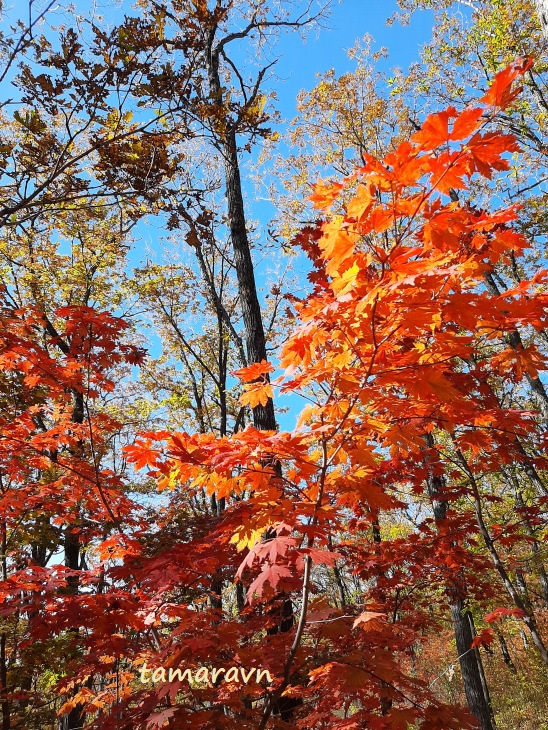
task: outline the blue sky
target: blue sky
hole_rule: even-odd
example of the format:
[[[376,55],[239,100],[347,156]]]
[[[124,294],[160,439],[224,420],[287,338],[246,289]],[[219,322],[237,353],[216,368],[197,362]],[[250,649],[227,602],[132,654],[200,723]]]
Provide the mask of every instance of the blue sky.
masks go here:
[[[296,97],[302,89],[310,90],[317,84],[318,76],[333,68],[337,75],[353,70],[353,64],[346,52],[367,34],[374,39],[374,49],[386,47],[390,57],[380,61],[380,68],[389,75],[395,66],[405,69],[413,62],[419,59],[420,47],[430,39],[432,31],[433,13],[424,11],[415,13],[409,25],[403,27],[398,21],[389,26],[386,20],[398,10],[396,0],[333,0],[331,16],[322,30],[311,32],[304,41],[296,32],[282,32],[272,57],[279,58],[269,84],[276,89],[278,100],[276,106],[283,119],[281,130],[296,114]],[[129,257],[129,268],[138,267],[151,254],[158,262],[162,261],[165,235],[164,222],[150,219],[138,225],[134,231],[136,240]],[[264,232],[275,211],[273,204],[256,200],[255,184],[245,180],[248,154],[242,152],[241,159],[247,210],[250,219],[257,220]],[[103,20],[98,19],[99,25],[120,22],[124,14],[132,15],[139,14],[129,0],[99,0],[94,4]],[[289,405],[290,411],[287,415],[279,414],[280,427],[291,429],[303,404],[300,399],[284,397],[278,400],[279,405]],[[242,69],[249,59],[249,42],[243,41],[239,47],[230,46],[231,53]],[[161,341],[149,332],[148,346],[151,357],[158,357],[161,352]],[[90,0],[75,0],[76,12],[86,16],[90,6]],[[265,284],[264,270],[268,267],[268,261],[258,268],[257,281],[259,287]],[[305,281],[307,262],[301,259],[298,263],[299,274]],[[51,23],[61,19],[60,8],[49,15]],[[252,156],[257,154],[257,147]]]
[[[377,48],[384,46],[388,48],[390,57],[384,64],[383,71],[396,66],[405,68],[412,62],[418,60],[420,46],[430,39],[432,29],[433,13],[429,11],[422,11],[414,14],[408,27],[396,22],[389,27],[385,21],[399,9],[395,0],[344,0],[334,3],[329,24],[330,28],[308,37],[304,43],[299,37],[293,34],[281,39],[279,48],[283,55],[277,66],[277,73],[288,80],[279,89],[279,108],[283,116],[291,116],[295,110],[295,99],[300,89],[312,89],[316,82],[316,76],[332,68],[340,75],[352,69],[352,62],[348,59],[347,52],[354,44],[356,40],[368,34],[374,38]]]

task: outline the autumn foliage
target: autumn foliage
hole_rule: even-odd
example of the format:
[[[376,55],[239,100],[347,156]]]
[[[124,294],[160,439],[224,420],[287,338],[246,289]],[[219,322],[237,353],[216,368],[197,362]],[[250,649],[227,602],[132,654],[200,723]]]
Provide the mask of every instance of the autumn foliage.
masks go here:
[[[41,314],[1,309],[2,399],[17,391],[17,408],[1,422],[2,518],[7,536],[23,528],[30,513],[47,515],[47,529],[67,524],[82,535],[95,559],[76,575],[60,566],[38,566],[21,551],[20,565],[0,586],[5,621],[27,620],[21,652],[38,643],[51,652],[56,641],[67,646],[64,712],[81,705],[93,728],[338,728],[460,730],[477,726],[467,709],[443,703],[414,669],[413,661],[458,594],[485,606],[500,601],[487,574],[511,572],[511,552],[529,544],[523,524],[538,521],[544,494],[505,528],[490,522],[484,506],[498,499],[491,488],[505,465],[546,470],[546,439],[536,412],[516,409],[500,398],[500,383],[519,388],[545,368],[545,355],[533,344],[513,348],[507,336],[520,329],[542,331],[548,326],[547,270],[495,297],[484,284],[496,265],[520,258],[529,244],[513,226],[517,208],[478,209],[466,195],[474,178],[509,169],[509,155],[519,150],[513,137],[492,130],[492,118],[516,98],[515,83],[532,63],[521,59],[501,73],[477,105],[458,112],[453,107],[426,118],[418,132],[382,160],[366,154],[362,166],[343,181],[318,184],[312,199],[320,219],[294,240],[311,261],[311,294],[304,300],[293,298],[296,325],[279,356],[284,375],[270,382],[273,366],[263,361],[235,372],[243,384],[242,405],[264,405],[278,392],[301,396],[305,404],[294,432],[260,431],[252,427],[227,437],[164,431],[145,433],[125,451],[127,460],[153,480],[166,504],[161,524],[146,526],[109,469],[97,467],[96,454],[115,425],[100,411],[89,410],[79,424],[73,417],[75,393],[86,393],[86,403],[113,386],[104,372],[115,362],[138,362],[142,354],[122,341],[123,322],[90,309],[58,310],[58,339],[37,343],[32,326]],[[139,683],[138,672],[146,661],[147,667],[256,667],[270,670],[274,683]],[[441,483],[436,498],[447,506],[445,519],[412,514],[404,530],[390,530],[391,517],[430,504],[429,484]],[[511,604],[512,594],[484,619],[489,624],[512,617],[539,634],[528,605]],[[222,514],[193,514],[194,501],[213,495],[227,502]],[[352,596],[336,583],[340,572],[356,577],[366,590]],[[209,601],[221,579],[227,597],[222,611]],[[295,607],[290,631],[280,631],[289,596]],[[487,628],[475,645],[490,643]]]

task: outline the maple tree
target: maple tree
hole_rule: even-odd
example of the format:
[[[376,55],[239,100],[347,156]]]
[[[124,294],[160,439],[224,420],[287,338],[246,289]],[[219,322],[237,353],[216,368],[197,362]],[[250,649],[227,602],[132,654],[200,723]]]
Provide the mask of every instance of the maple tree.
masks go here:
[[[122,362],[139,363],[144,356],[140,348],[119,341],[127,325],[121,320],[83,305],[56,309],[54,334],[39,336],[45,329],[44,314],[37,308],[15,308],[2,290],[1,321],[2,414],[0,436],[1,462],[3,566],[2,595],[3,610],[2,657],[3,729],[22,716],[32,694],[25,674],[55,651],[47,634],[42,634],[44,659],[40,659],[35,642],[29,639],[35,629],[41,630],[43,612],[54,614],[64,596],[75,596],[81,580],[80,550],[128,520],[135,525],[132,504],[125,494],[123,482],[110,466],[102,463],[111,436],[121,425],[93,405],[102,392],[110,392],[115,385],[109,377],[109,369]],[[50,566],[51,555],[57,550],[61,526],[65,542],[78,546],[76,564]],[[100,571],[88,585],[100,585]],[[22,673],[16,669],[23,658],[25,665]],[[74,614],[71,625],[79,626]],[[72,642],[78,642],[77,629]]]
[[[545,369],[546,273],[535,260],[541,190],[514,206],[507,171],[526,178],[542,168],[545,148],[534,140],[545,119],[531,112],[543,66],[526,57],[508,64],[528,44],[503,49],[506,16],[528,12],[525,0],[507,12],[499,3],[478,3],[476,35],[496,58],[489,66],[490,87],[478,102],[474,84],[446,110],[424,117],[423,110],[441,106],[440,77],[450,45],[432,50],[432,74],[422,78],[416,70],[393,83],[411,90],[430,82],[422,109],[397,92],[385,98],[371,69],[339,79],[329,73],[302,106],[311,121],[326,108],[338,123],[315,134],[313,155],[297,160],[303,186],[325,160],[338,179],[316,184],[310,202],[320,219],[295,235],[292,245],[309,256],[311,293],[302,301],[274,286],[271,332],[257,294],[251,225],[246,216],[239,158],[258,140],[274,141],[262,86],[266,66],[247,84],[227,51],[239,39],[265,49],[279,27],[304,28],[316,17],[262,2],[140,3],[141,17],[126,17],[112,30],[87,25],[91,52],[65,27],[58,45],[23,29],[20,42],[37,57],[20,65],[23,102],[13,120],[5,119],[2,144],[5,178],[0,256],[3,281],[0,312],[0,515],[2,547],[0,654],[2,728],[59,727],[136,728],[493,728],[502,711],[497,681],[489,663],[497,642],[506,667],[525,685],[522,656],[538,679],[548,664],[545,631],[548,584],[544,564],[547,395],[539,373]],[[172,258],[167,266],[148,262],[130,277],[123,269],[135,222],[150,212],[163,219],[195,260]],[[144,306],[165,343],[159,360],[145,366],[131,311]],[[267,346],[283,298],[295,325],[280,353],[285,376],[274,380]],[[307,403],[293,432],[277,432],[273,406],[278,392]],[[127,373],[139,364],[149,395],[129,403]],[[130,447],[119,449],[126,436],[147,421],[149,427]],[[302,205],[294,204],[286,233],[296,233]],[[450,684],[459,664],[465,692]],[[163,682],[179,666],[192,676]],[[187,163],[208,164],[200,180]],[[159,106],[153,123],[138,109]],[[518,632],[527,648],[520,654],[511,640]],[[354,49],[360,64],[367,64],[368,49]],[[17,58],[4,47],[7,70]],[[400,2],[413,11],[426,2]],[[131,325],[111,313],[128,313]],[[490,39],[487,16],[497,31]]]

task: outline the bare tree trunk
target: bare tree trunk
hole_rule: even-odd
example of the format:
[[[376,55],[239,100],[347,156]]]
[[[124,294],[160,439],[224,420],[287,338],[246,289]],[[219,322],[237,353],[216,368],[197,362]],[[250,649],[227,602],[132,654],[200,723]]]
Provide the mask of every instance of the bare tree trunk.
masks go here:
[[[499,575],[502,582],[517,608],[523,612],[523,620],[529,631],[533,642],[536,646],[544,663],[548,666],[548,650],[540,633],[532,607],[526,595],[522,598],[515,586],[501,558],[484,519],[480,493],[476,480],[462,452],[457,448],[457,456],[468,478],[471,488],[478,528],[493,564]]]
[[[525,517],[524,520],[525,528],[531,539],[531,547],[533,570],[537,570],[539,579],[541,595],[546,605],[548,606],[548,576],[542,558],[538,540],[535,534],[534,528],[529,519]],[[503,467],[501,471],[506,482],[512,486],[514,493],[517,507],[523,511],[526,506],[517,477],[512,471]]]
[[[267,359],[265,334],[261,309],[257,294],[255,274],[248,235],[241,180],[237,141],[237,120],[225,119],[226,129],[219,139],[218,144],[223,157],[230,236],[238,285],[239,301],[244,324],[247,362],[253,364]],[[207,69],[211,96],[219,100],[223,97],[219,69],[219,47],[214,48],[216,24],[213,24],[209,32]],[[270,398],[265,407],[260,405],[253,409],[253,420],[255,427],[261,430],[277,430],[273,402]]]
[[[472,713],[479,721],[482,730],[495,730],[495,726],[487,686],[484,682],[481,658],[476,650],[470,648],[474,638],[471,623],[468,618],[463,598],[453,598],[450,608],[459,660],[467,703]]]
[[[494,630],[497,636],[499,643],[501,651],[502,656],[505,663],[511,671],[515,674],[517,674],[517,670],[510,655],[509,651],[508,646],[503,633],[501,629],[496,626],[496,621],[494,625]]]

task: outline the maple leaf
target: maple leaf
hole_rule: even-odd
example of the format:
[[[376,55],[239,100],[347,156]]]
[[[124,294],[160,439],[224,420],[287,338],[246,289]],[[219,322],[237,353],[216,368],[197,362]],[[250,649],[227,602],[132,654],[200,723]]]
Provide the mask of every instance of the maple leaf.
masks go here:
[[[353,624],[353,628],[360,626],[366,631],[373,630],[381,630],[384,626],[384,621],[387,616],[383,613],[369,611],[365,611],[356,618]]]
[[[274,371],[272,364],[264,360],[259,363],[255,363],[243,368],[232,371],[232,374],[239,378],[242,383],[249,383],[256,380],[266,374]]]
[[[333,274],[345,262],[354,254],[356,244],[359,238],[358,233],[350,228],[344,220],[342,216],[336,216],[330,221],[326,223],[322,226],[323,234],[318,243],[324,257],[327,262],[326,268],[327,274]]]
[[[507,107],[520,92],[520,88],[512,91],[512,83],[517,77],[522,76],[533,66],[534,60],[532,56],[527,58],[519,58],[497,74],[488,91],[480,100],[486,104],[503,109]]]
[[[250,527],[245,528],[243,527],[231,537],[230,542],[231,544],[235,544],[238,553],[247,548],[252,548],[261,538],[265,531],[264,528],[254,529]],[[243,569],[241,565],[238,572],[239,578]]]
[[[257,407],[259,405],[266,406],[269,400],[274,397],[273,389],[271,384],[267,382],[260,382],[258,383],[251,383],[246,386],[244,391],[241,395],[239,400],[242,406],[249,405],[252,409]]]
[[[148,718],[147,724],[147,728],[150,728],[150,730],[158,730],[161,728],[165,727],[166,723],[173,717],[177,710],[177,707],[170,707],[158,712],[151,713]]]
[[[332,551],[317,549],[319,548],[304,548],[300,553],[297,563],[298,566],[303,567],[304,565],[303,556],[308,555],[314,564],[321,564],[329,566],[333,566],[336,564],[337,560],[341,558],[340,554]]]
[[[246,567],[251,568],[256,561],[262,562],[266,560],[273,565],[279,557],[286,557],[290,549],[294,548],[297,543],[297,539],[282,535],[276,535],[275,537],[259,543],[257,540],[237,571],[237,576],[240,577]]]
[[[493,642],[495,638],[492,629],[487,628],[479,633],[473,640],[470,648],[476,648],[485,647],[489,646]]]
[[[320,180],[314,187],[314,193],[309,198],[313,203],[315,208],[324,210],[330,207],[344,186],[342,183],[332,182],[325,182]]]
[[[481,118],[484,112],[483,107],[469,107],[459,114],[454,121],[450,135],[450,140],[455,141],[462,140],[469,136],[478,129]]]
[[[496,354],[491,358],[490,367],[493,371],[502,375],[507,374],[512,374],[515,380],[520,380],[524,373],[534,378],[538,378],[538,372],[546,369],[545,358],[535,345],[531,345],[524,348],[520,347],[519,349],[507,348],[501,352]]]
[[[476,171],[488,179],[491,179],[493,171],[498,170],[505,170],[509,169],[509,162],[502,155],[509,152],[518,151],[519,148],[516,142],[515,137],[495,131],[482,134],[478,132],[467,143],[466,150],[468,154],[470,173]]]
[[[273,591],[275,590],[283,578],[289,578],[293,577],[293,571],[287,566],[276,564],[272,565],[265,563],[260,574],[251,584],[248,590],[247,599],[250,604],[255,593],[261,598],[264,593],[266,584],[268,584]]]
[[[450,138],[449,129],[449,120],[456,115],[456,111],[453,106],[442,112],[429,115],[424,121],[421,126],[421,130],[417,132],[411,137],[411,141],[417,143],[423,150],[432,150],[448,142]]]
[[[138,540],[130,538],[124,535],[113,535],[102,542],[97,549],[98,553],[102,560],[112,559],[117,558],[117,559],[124,558],[128,556],[132,556],[139,555],[142,550],[142,545]]]
[[[487,623],[492,623],[501,618],[511,617],[522,618],[527,615],[523,610],[519,609],[510,609],[503,607],[499,607],[485,616],[484,619]]]
[[[458,399],[460,397],[458,392],[442,373],[438,371],[432,371],[432,372],[425,374],[423,382],[427,384],[428,386],[436,395],[441,401],[452,400]]]
[[[334,292],[340,297],[344,296],[346,294],[357,284],[357,278],[360,272],[360,268],[355,261],[352,266],[346,269],[341,276],[334,276],[331,286]]]
[[[135,464],[136,469],[143,469],[144,467],[157,465],[159,454],[157,450],[153,449],[150,441],[137,441],[136,443],[128,445],[123,449],[129,462]]]
[[[374,186],[361,183],[358,187],[356,193],[348,204],[347,207],[347,216],[350,218],[354,218],[359,222],[361,222],[370,208],[373,201]]]

